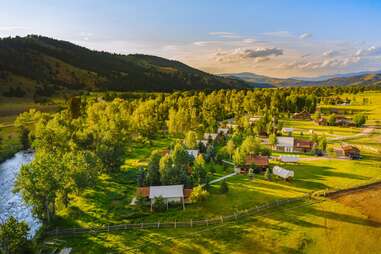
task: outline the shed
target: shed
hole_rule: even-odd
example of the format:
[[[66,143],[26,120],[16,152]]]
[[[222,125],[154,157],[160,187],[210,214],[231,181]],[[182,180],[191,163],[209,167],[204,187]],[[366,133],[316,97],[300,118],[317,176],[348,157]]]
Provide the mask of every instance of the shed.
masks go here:
[[[194,158],[196,158],[199,154],[199,150],[193,149],[190,149],[186,150],[188,154],[189,155],[193,157]]]
[[[312,151],[314,144],[314,142],[309,140],[295,139],[294,144],[295,151],[296,150],[300,152],[308,152]]]
[[[299,161],[299,157],[295,156],[285,155],[281,155],[280,157],[279,155],[279,159],[281,162],[288,163],[295,163]]]
[[[278,176],[283,179],[288,180],[294,177],[294,171],[285,169],[281,167],[277,166],[274,166],[273,170],[273,174],[277,176]]]
[[[229,128],[218,128],[217,133],[221,135],[227,135],[229,132]]]
[[[218,134],[216,133],[204,133],[204,136],[202,137],[206,140],[212,139],[211,140],[213,141],[217,139]]]
[[[197,140],[198,145],[199,144],[201,143],[206,147],[208,145],[209,141],[207,140]]]
[[[292,137],[277,137],[276,150],[287,152],[293,152],[294,148],[294,138]]]
[[[360,151],[357,147],[350,145],[343,145],[341,146],[333,149],[338,157],[346,157],[352,159],[360,159]]]
[[[164,198],[166,202],[168,209],[168,203],[171,202],[182,202],[183,206],[183,209],[185,209],[184,202],[184,186],[182,185],[168,185],[164,186],[150,186],[149,189],[149,198],[151,201],[151,212],[154,201],[155,198],[160,197]]]

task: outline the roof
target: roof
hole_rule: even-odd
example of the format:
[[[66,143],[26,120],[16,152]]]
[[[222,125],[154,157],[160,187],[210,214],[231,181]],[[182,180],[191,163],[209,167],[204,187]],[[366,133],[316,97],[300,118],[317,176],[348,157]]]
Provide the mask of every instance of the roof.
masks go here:
[[[226,134],[229,132],[229,128],[218,128],[217,133],[221,133]]]
[[[295,142],[295,147],[298,148],[312,148],[314,143],[315,142],[313,142],[309,140],[304,140],[296,139]]]
[[[277,146],[292,147],[294,146],[294,137],[277,137]]]
[[[198,156],[199,152],[199,150],[192,150],[188,149],[190,150],[186,150],[188,154],[189,155],[194,157],[195,158]]]
[[[288,128],[284,127],[286,128],[282,128],[282,132],[293,132],[294,130],[294,128]]]
[[[249,165],[254,164],[258,166],[268,166],[269,164],[269,160],[267,156],[256,156],[248,155],[245,160],[245,164]]]
[[[139,187],[138,189],[137,187],[136,195],[139,197],[147,197],[149,196],[150,188],[148,187]]]
[[[286,162],[297,162],[299,161],[299,157],[295,156],[284,155],[280,155],[279,157],[280,161],[288,163]]]
[[[285,179],[290,178],[288,177],[293,177],[294,175],[294,171],[285,169],[281,167],[277,166],[274,166],[273,170],[273,174]]]
[[[208,140],[210,137],[213,141],[214,140],[217,138],[218,134],[216,133],[204,133],[204,139]]]
[[[346,152],[360,152],[360,151],[357,147],[350,145],[344,145],[338,148],[335,149],[338,150],[342,150]]]
[[[152,199],[157,197],[170,198],[184,197],[183,186],[184,185],[169,185],[165,186],[150,186],[149,189],[149,198]]]

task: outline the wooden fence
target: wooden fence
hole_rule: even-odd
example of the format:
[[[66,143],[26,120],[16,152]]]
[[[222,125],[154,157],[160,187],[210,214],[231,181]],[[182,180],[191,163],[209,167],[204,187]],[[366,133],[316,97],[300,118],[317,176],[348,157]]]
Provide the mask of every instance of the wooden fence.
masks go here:
[[[90,228],[80,228],[76,227],[70,228],[57,228],[53,230],[45,232],[46,235],[51,236],[70,236],[80,234],[95,234],[105,232],[109,232],[125,230],[154,229],[183,228],[206,227],[214,225],[221,224],[237,220],[246,216],[256,214],[268,209],[308,200],[311,196],[309,193],[300,197],[287,199],[277,200],[260,205],[247,209],[235,212],[235,213],[228,215],[216,217],[210,219],[198,220],[174,221],[167,222],[141,223],[123,224],[115,225],[107,225],[98,227]]]

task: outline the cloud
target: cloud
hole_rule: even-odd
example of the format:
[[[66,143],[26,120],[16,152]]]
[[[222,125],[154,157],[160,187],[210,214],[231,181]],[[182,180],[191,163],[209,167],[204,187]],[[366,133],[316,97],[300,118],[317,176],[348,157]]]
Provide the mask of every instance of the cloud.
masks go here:
[[[340,52],[335,50],[328,50],[327,52],[326,50],[323,54],[324,57],[334,57],[340,55]]]
[[[209,35],[216,36],[222,38],[226,38],[230,39],[241,38],[242,36],[236,34],[231,32],[209,32]]]
[[[242,42],[245,43],[250,44],[258,41],[254,38],[245,38],[247,39],[243,39]]]
[[[288,68],[306,70],[314,70],[321,69],[334,68],[345,67],[352,64],[358,63],[361,59],[358,57],[347,57],[343,58],[332,58],[323,60],[311,61],[293,61],[288,63],[284,63],[279,66],[279,67],[284,68]]]
[[[202,47],[216,44],[220,43],[220,41],[195,41],[197,42],[193,42],[193,45]]]
[[[366,49],[360,49],[356,52],[355,56],[359,57],[376,56],[380,56],[381,54],[381,47],[372,46]]]
[[[209,32],[209,35],[217,36],[226,35],[234,35],[234,33],[228,32]]]
[[[299,38],[303,40],[308,38],[312,37],[312,34],[310,33],[304,33],[300,35]]]
[[[244,60],[248,60],[252,59],[258,62],[268,61],[270,56],[279,56],[283,54],[283,50],[278,48],[257,48],[253,49],[247,48],[238,48],[231,51],[222,51],[216,53],[216,60],[220,62],[238,62]]]
[[[292,37],[291,33],[287,31],[277,31],[273,32],[269,32],[263,33],[263,35],[277,37]]]

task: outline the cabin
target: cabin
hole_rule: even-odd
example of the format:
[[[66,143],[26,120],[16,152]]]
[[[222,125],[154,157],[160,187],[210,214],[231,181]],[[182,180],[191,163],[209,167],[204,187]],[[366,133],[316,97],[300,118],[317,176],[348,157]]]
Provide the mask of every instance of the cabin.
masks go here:
[[[286,135],[291,136],[294,131],[294,128],[289,128],[283,127],[285,128],[282,128],[281,132]]]
[[[305,153],[307,152],[311,152],[314,146],[314,142],[309,140],[307,140],[295,139],[294,144],[294,151]]]
[[[352,121],[348,119],[336,119],[335,125],[338,126],[347,127],[351,127],[355,126],[355,123]]]
[[[189,149],[187,150],[186,150],[189,156],[193,156],[191,157],[195,158],[200,154],[199,150],[195,149]]]
[[[227,136],[229,134],[229,130],[231,129],[228,128],[218,128],[217,131],[218,134],[222,136]]]
[[[197,143],[200,144],[200,143],[204,145],[206,148],[208,146],[209,142],[209,140],[197,140]]]
[[[277,151],[288,152],[294,152],[294,138],[292,137],[276,137],[277,141],[275,147],[275,148]]]
[[[246,156],[244,165],[242,167],[238,167],[239,169],[239,173],[247,173],[250,168],[254,166],[255,168],[260,170],[263,171],[267,168],[269,167],[269,157],[267,156],[262,156],[252,155],[253,154]]]
[[[285,169],[281,167],[275,165],[272,171],[273,175],[277,176],[283,179],[288,181],[292,179],[294,176],[294,171]]]
[[[205,140],[209,140],[214,141],[217,139],[218,135],[218,133],[204,133],[203,139]]]
[[[360,159],[361,155],[360,156],[360,151],[357,147],[350,145],[342,145],[342,146],[335,148],[334,147],[335,154],[336,152],[337,157],[342,158],[356,159]]]
[[[189,198],[192,192],[192,189],[187,189],[182,185],[167,185],[165,186],[159,186],[139,187],[137,190],[137,196],[146,198],[150,200],[151,211],[153,210],[153,206],[155,199],[155,198],[160,197],[164,198],[165,201],[168,209],[169,203],[181,203],[183,207],[184,210],[185,208],[185,203]]]
[[[311,120],[311,114],[305,111],[302,112],[294,113],[292,117],[293,120]]]

